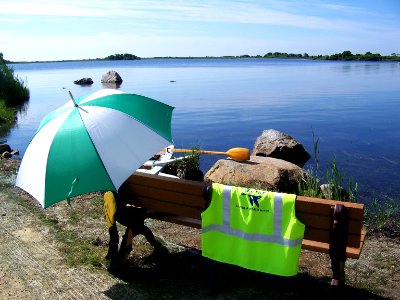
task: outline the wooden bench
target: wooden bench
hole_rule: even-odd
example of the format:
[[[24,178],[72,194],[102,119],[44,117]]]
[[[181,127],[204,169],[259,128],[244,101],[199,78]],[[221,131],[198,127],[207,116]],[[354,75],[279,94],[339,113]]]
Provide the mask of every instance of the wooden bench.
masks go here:
[[[345,281],[344,269],[346,258],[358,259],[362,249],[366,234],[363,229],[364,205],[360,204],[297,196],[296,203],[296,216],[305,226],[305,232],[302,244],[302,249],[326,253],[330,255],[333,275],[331,285],[343,285]],[[197,228],[201,228],[201,213],[209,206],[211,186],[207,183],[176,179],[140,173],[135,173],[119,188],[118,199],[137,207],[144,208],[146,212],[144,218],[149,217],[160,220]]]

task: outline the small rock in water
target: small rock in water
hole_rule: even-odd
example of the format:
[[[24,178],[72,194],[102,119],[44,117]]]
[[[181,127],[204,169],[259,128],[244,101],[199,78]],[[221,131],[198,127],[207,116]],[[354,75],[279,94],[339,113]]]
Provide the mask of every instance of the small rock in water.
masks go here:
[[[75,80],[74,82],[75,84],[82,85],[89,85],[93,84],[93,80],[90,78],[82,78],[78,80]]]

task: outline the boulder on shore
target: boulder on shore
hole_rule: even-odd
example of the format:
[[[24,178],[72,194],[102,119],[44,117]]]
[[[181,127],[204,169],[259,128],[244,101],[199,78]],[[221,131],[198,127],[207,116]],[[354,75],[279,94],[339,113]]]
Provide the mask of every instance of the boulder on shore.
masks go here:
[[[284,160],[290,162],[299,166],[299,167],[303,167],[310,158],[311,157],[300,143],[290,136],[289,135],[273,129],[269,129],[263,131],[261,136],[258,137],[255,142],[252,154],[254,156],[271,157]]]
[[[296,192],[299,180],[304,171],[298,166],[292,163],[282,160],[270,157],[251,156],[250,161],[244,162],[239,162],[229,159],[218,160],[210,170],[205,174],[205,182],[216,182],[224,184],[236,186],[253,187],[273,191],[292,193]]]
[[[6,151],[2,153],[1,156],[2,158],[6,158],[7,159],[12,158],[12,154],[10,152]]]
[[[101,82],[104,83],[122,83],[123,81],[121,77],[116,71],[111,70],[102,76]]]
[[[76,80],[75,79],[74,84],[83,85],[89,85],[93,84],[93,80],[90,78],[82,78],[78,80]]]
[[[11,152],[11,148],[10,145],[6,144],[0,144],[0,154],[4,153],[5,152]]]
[[[0,144],[0,157],[3,158],[12,158],[13,155],[19,155],[19,153],[18,149],[15,149],[11,150],[11,147],[7,144]]]

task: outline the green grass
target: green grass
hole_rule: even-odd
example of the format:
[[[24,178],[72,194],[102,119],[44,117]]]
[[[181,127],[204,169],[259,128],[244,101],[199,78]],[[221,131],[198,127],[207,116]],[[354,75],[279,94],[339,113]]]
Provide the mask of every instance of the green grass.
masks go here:
[[[400,237],[400,199],[395,199],[387,196],[383,196],[379,198],[381,199],[375,198],[373,199],[372,204],[368,205],[366,209],[366,224],[370,232],[382,233],[383,234],[390,237]]]
[[[69,232],[61,228],[61,227],[58,223],[53,223],[53,231],[55,235],[56,240],[60,242],[60,251],[64,254],[64,258],[66,263],[71,266],[84,265],[95,267],[99,267],[105,264],[105,257],[106,251],[104,247],[98,247],[87,241],[82,240],[77,237],[76,233]]]

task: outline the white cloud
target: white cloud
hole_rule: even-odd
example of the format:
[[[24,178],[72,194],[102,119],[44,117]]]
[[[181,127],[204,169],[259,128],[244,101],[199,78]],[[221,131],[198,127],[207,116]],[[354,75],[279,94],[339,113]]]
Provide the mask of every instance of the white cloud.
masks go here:
[[[301,9],[302,2],[260,1],[260,5],[253,1],[226,1],[222,0],[194,1],[170,1],[152,0],[120,1],[42,0],[32,1],[22,0],[4,1],[0,0],[0,51],[11,60],[56,60],[104,57],[111,54],[129,52],[143,57],[162,56],[189,56],[259,54],[271,51],[277,51],[301,53],[305,52],[319,54],[345,50],[358,43],[360,49],[375,43],[377,49],[395,48],[391,52],[398,52],[399,40],[398,22],[392,21],[381,23],[368,17],[363,21],[354,21],[353,18],[341,19],[342,14],[331,12],[352,9],[357,13],[357,8],[349,5],[322,4],[330,13],[330,17],[324,17],[323,11],[319,14],[318,1],[306,1],[307,9]],[[246,34],[246,28],[242,24],[252,24],[258,31],[253,34]],[[67,23],[72,20],[75,26],[73,30],[69,30]],[[278,30],[281,35],[274,34],[274,29]],[[40,21],[31,17],[40,16]],[[90,22],[78,23],[88,19]],[[311,3],[315,6],[310,10]]]
[[[121,17],[179,21],[255,24],[278,25],[290,26],[304,28],[341,29],[359,27],[360,23],[346,20],[326,18],[298,13],[287,12],[271,8],[266,5],[260,5],[249,2],[219,1],[200,1],[196,2],[166,1],[85,1],[66,0],[62,1],[17,1],[0,1],[1,8],[0,15],[18,16],[22,15],[61,16],[69,17],[74,16],[92,18],[117,18]],[[340,9],[346,8],[336,5],[325,4],[325,7]]]
[[[128,12],[121,8],[114,8],[109,6],[105,6],[106,2],[99,2],[105,5],[87,5],[92,2],[86,1],[42,1],[0,1],[1,9],[0,14],[6,15],[45,16],[60,16],[69,17],[73,16],[78,17],[99,17],[122,16],[132,16],[134,12]]]
[[[325,9],[342,12],[343,13],[369,13],[367,12],[369,11],[362,7],[347,5],[339,4],[321,3],[323,4],[318,4],[318,7]]]

